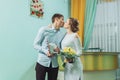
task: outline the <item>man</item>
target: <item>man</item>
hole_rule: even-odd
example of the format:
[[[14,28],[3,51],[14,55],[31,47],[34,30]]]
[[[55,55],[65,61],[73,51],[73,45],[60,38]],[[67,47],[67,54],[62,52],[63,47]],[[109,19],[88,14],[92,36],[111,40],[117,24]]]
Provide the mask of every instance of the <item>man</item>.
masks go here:
[[[46,26],[47,27],[42,27],[40,28],[36,37],[34,41],[34,48],[39,52],[38,57],[38,58],[35,70],[36,70],[36,80],[45,80],[46,73],[48,73],[48,80],[57,80],[58,71],[58,67],[57,54],[56,54],[52,52],[51,53],[50,47],[51,47],[50,43],[55,44],[56,46],[55,48],[54,46],[54,51],[57,53],[61,52],[60,51],[60,43],[63,37],[63,36],[60,35],[60,26],[61,28],[64,24],[64,19],[63,15],[59,14],[54,14],[52,17],[52,25]]]

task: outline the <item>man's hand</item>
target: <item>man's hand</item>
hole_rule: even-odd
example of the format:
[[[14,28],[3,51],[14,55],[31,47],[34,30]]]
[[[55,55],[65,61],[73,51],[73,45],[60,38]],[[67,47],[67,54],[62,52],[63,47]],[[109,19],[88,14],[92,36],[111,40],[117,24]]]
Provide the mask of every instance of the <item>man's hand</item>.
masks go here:
[[[50,52],[49,50],[47,54],[48,57],[52,57],[54,55],[50,53]]]

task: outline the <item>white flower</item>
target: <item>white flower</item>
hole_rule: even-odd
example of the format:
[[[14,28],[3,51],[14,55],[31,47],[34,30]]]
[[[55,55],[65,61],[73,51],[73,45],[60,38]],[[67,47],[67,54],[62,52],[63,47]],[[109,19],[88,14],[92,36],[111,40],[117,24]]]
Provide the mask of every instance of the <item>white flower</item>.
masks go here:
[[[56,49],[57,47],[58,46],[54,43],[49,43],[50,54],[51,53],[52,54],[57,53],[53,50]]]

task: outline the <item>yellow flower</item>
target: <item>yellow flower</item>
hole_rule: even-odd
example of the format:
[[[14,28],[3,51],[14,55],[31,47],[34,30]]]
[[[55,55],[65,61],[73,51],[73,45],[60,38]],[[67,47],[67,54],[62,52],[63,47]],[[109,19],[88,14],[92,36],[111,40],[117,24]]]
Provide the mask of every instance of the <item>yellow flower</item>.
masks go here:
[[[76,53],[75,50],[70,47],[65,47],[63,50],[64,53],[73,55],[74,54]]]
[[[77,58],[76,52],[73,48],[69,47],[65,47],[62,51],[61,49],[61,53],[59,53],[65,57],[63,65],[64,68],[65,66],[65,64],[69,62],[70,63],[74,63],[75,59],[76,56]]]

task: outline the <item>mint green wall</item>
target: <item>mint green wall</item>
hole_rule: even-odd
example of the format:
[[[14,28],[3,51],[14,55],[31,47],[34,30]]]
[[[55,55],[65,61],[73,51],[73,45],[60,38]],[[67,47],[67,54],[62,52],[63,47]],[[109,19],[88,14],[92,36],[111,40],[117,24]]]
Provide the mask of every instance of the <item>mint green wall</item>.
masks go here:
[[[33,49],[33,41],[35,37],[40,26],[44,26],[49,24],[50,22],[51,24],[51,16],[55,13],[62,13],[65,17],[65,21],[69,16],[69,1],[67,0],[42,0],[44,4],[44,11],[45,13],[43,18],[41,19],[36,18],[29,15],[29,6],[30,0],[0,0],[0,80],[35,80],[35,73],[34,69],[37,57],[37,51]]]

